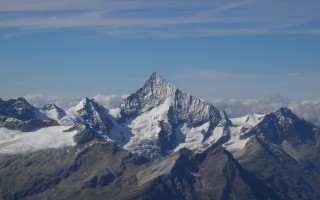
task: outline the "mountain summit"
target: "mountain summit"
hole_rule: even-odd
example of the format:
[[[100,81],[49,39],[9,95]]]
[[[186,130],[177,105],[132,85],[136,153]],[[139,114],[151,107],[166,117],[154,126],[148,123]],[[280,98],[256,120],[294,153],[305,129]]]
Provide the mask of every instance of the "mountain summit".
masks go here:
[[[21,97],[17,99],[11,99],[6,101],[0,100],[0,127],[4,127],[10,129],[24,131],[31,131],[35,129],[40,128],[59,125],[56,121],[50,118],[46,115],[42,113],[36,108],[27,102],[24,98]]]
[[[42,107],[40,111],[44,114],[53,119],[57,121],[59,120],[66,115],[65,111],[53,103],[49,103],[51,104],[47,104]]]
[[[85,98],[76,106],[68,109],[65,116],[59,120],[60,125],[46,115],[57,117],[61,110],[53,104],[45,105],[41,112],[22,98],[5,101],[0,99],[0,167],[1,174],[0,185],[0,199],[169,199],[320,199],[320,149],[320,128],[298,117],[286,107],[267,114],[251,114],[237,118],[229,118],[226,113],[205,102],[182,91],[168,82],[159,73],[154,73],[139,90],[124,99],[120,106],[111,110],[106,109],[93,99]],[[26,134],[20,131],[31,131]]]
[[[136,93],[134,93],[129,96],[122,102],[120,106],[121,110],[121,116],[128,118],[135,117],[139,114],[143,112],[147,111],[164,103],[165,100],[171,101],[168,98],[173,98],[177,89],[177,88],[169,83],[158,73],[153,73],[149,79],[145,83],[143,87],[139,89]]]
[[[218,125],[221,120],[220,112],[213,106],[207,103],[202,100],[183,92],[173,85],[169,83],[158,73],[153,73],[149,79],[145,82],[144,86],[137,91],[126,98],[119,107],[120,111],[121,132],[127,132],[126,137],[131,137],[120,139],[116,132],[119,132],[119,129],[115,129],[111,137],[121,144],[122,146],[135,152],[150,157],[152,155],[165,155],[170,152],[183,148],[185,143],[189,144],[191,139],[193,148],[201,146],[204,139],[204,135],[208,135]]]
[[[111,116],[108,114],[108,110],[102,106],[96,101],[94,99],[90,99],[87,97],[82,100],[76,106],[69,109],[66,116],[59,121],[64,125],[71,125],[78,124],[78,123],[86,125],[102,133],[106,133],[110,132],[111,128],[112,128],[113,124],[111,120]]]

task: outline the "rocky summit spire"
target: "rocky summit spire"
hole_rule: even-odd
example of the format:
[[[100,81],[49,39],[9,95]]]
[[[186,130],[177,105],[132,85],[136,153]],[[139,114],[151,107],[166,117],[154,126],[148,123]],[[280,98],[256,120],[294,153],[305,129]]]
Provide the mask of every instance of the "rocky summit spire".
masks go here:
[[[165,97],[173,95],[176,89],[176,87],[166,81],[159,73],[155,72],[150,77],[146,82],[143,88],[144,89],[147,91],[151,92],[152,95],[156,95],[156,97],[161,97],[158,95]]]
[[[132,94],[124,100],[120,106],[123,112],[122,115],[126,115],[132,117],[137,114],[158,106],[163,103],[167,98],[171,97],[173,98],[177,89],[175,86],[167,82],[159,73],[155,72],[150,77],[145,83],[143,87],[139,89],[136,93]]]
[[[158,72],[154,72],[150,77],[147,82],[150,81],[157,83],[166,82],[167,82]]]
[[[98,131],[102,133],[108,133],[111,129],[113,125],[109,115],[108,114],[108,110],[99,104],[96,100],[87,98],[86,96],[74,109],[76,112],[76,116],[81,118],[82,122],[86,124]]]

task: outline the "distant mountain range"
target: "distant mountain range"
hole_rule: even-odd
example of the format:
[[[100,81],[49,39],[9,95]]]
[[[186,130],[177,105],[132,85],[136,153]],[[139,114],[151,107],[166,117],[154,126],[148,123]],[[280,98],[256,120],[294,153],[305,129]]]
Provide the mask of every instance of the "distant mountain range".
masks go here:
[[[283,107],[271,113],[261,114],[255,113],[237,118],[229,118],[225,112],[202,100],[185,93],[166,81],[160,74],[154,73],[145,83],[143,87],[123,100],[119,107],[109,110],[100,105],[93,99],[85,98],[76,106],[65,111],[52,103],[37,109],[22,98],[6,100],[0,100],[0,199],[320,199],[320,128],[300,118],[287,108]]]

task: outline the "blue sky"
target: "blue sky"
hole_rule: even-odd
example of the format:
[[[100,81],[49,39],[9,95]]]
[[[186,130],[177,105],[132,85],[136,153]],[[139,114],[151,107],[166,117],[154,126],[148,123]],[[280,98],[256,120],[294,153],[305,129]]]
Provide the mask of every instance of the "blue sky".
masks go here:
[[[11,97],[24,96],[28,94],[92,96],[98,93],[105,94],[127,94],[136,91],[154,71],[158,71],[170,82],[187,92],[204,99],[227,98],[263,98],[268,95],[280,94],[294,100],[320,99],[320,1],[275,0],[263,1],[149,1],[144,0],[134,1],[72,0],[57,0],[53,1],[43,0],[0,0],[0,96]]]

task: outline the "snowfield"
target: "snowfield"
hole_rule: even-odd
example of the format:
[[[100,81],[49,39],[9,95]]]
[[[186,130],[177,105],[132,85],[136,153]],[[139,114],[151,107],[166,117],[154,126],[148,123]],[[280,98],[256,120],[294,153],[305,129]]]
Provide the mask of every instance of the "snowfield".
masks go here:
[[[246,116],[238,118],[231,118],[232,125],[230,128],[231,137],[229,141],[221,146],[225,147],[228,151],[232,152],[240,150],[244,148],[247,142],[251,138],[241,139],[239,137],[251,129],[255,126],[260,122],[261,122],[265,115],[257,114],[251,114]],[[242,131],[242,130],[247,130],[243,132]]]
[[[73,137],[78,131],[68,132],[62,132],[67,129],[71,126],[54,126],[52,127],[48,127],[44,128],[31,132],[22,132],[15,130],[11,130],[1,127],[0,130],[0,154],[18,154],[31,152],[43,149],[54,148],[59,148],[67,146],[74,146],[75,142],[73,141]]]

